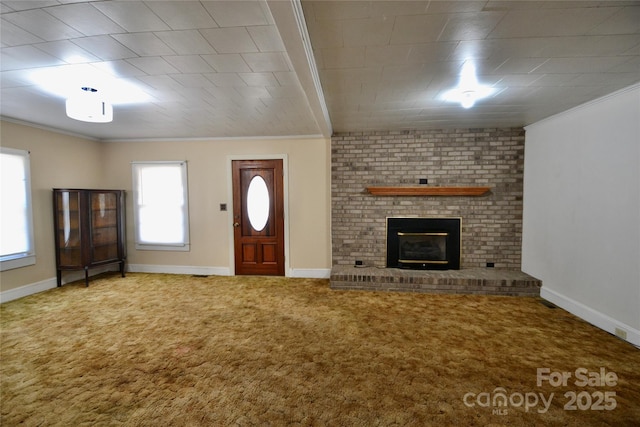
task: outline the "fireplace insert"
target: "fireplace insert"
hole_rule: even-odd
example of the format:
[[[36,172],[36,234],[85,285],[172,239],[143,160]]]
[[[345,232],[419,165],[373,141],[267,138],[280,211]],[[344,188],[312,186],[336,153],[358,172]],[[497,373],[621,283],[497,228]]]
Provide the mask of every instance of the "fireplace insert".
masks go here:
[[[423,269],[439,270],[460,269],[461,227],[461,218],[394,218],[387,218],[387,267],[392,268]]]

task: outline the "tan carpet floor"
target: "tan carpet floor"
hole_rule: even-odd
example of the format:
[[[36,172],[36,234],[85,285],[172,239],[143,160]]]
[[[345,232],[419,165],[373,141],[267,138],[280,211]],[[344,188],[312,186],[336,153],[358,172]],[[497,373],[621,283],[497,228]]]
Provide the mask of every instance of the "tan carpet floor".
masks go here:
[[[136,273],[124,278],[110,274],[93,279],[87,289],[79,282],[1,305],[0,310],[0,425],[5,426],[225,426],[229,425],[354,426],[640,426],[640,350],[558,308],[548,308],[539,298],[332,291],[327,280],[254,277],[201,277]],[[537,368],[548,368],[552,379],[567,371],[567,385],[537,384]],[[581,383],[581,368],[591,383]],[[597,378],[604,369],[606,384]]]

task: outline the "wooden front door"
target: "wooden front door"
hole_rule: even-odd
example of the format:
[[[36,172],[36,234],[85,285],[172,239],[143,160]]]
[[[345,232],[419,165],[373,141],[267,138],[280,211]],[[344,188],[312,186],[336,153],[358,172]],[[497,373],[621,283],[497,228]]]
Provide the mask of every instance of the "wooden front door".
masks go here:
[[[232,160],[233,196],[235,275],[269,275],[284,276],[284,205],[283,182],[283,160]]]

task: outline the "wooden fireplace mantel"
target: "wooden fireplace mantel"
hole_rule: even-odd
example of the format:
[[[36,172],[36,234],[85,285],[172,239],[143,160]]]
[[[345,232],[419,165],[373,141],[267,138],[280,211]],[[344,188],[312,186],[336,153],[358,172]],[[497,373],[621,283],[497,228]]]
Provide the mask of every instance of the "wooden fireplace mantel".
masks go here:
[[[370,194],[378,196],[481,196],[487,193],[492,188],[488,187],[456,187],[452,187],[428,186],[422,185],[420,186],[376,186],[366,187],[366,189]]]

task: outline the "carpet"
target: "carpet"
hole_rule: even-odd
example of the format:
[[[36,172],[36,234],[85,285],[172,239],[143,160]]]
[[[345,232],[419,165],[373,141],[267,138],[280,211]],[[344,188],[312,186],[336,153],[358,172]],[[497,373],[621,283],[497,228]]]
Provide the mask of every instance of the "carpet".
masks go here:
[[[261,277],[201,277],[178,275],[131,273],[125,278],[109,274],[92,279],[88,288],[78,282],[0,305],[0,425],[5,426],[225,426],[229,425],[314,426],[534,426],[637,426],[640,421],[640,350],[558,308],[546,306],[540,298],[461,295],[440,295],[330,290],[328,280]]]

